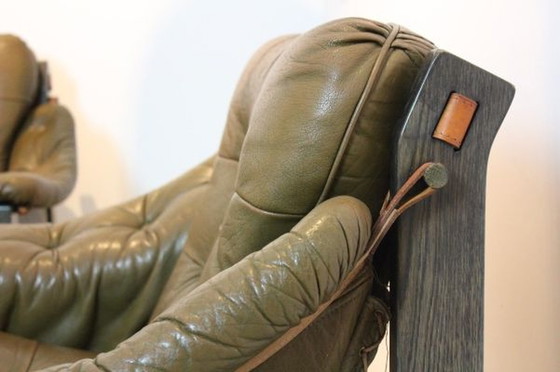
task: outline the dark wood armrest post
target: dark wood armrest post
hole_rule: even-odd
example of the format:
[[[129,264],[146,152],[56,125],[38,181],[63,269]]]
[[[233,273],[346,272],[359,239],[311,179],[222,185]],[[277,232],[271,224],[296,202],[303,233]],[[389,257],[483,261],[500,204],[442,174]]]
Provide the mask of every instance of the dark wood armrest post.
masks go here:
[[[393,317],[391,325],[391,371],[407,372],[414,371],[483,371],[484,231],[486,170],[491,145],[513,98],[514,88],[507,82],[447,52],[434,50],[418,79],[406,111],[402,126],[396,135],[394,164],[392,170],[392,189],[396,190],[416,167],[427,161],[441,162],[447,169],[450,177],[447,186],[403,215],[398,221],[394,232],[397,244],[394,274],[391,281]],[[452,93],[458,93],[475,101],[478,105],[461,147],[454,146],[433,137],[434,130]]]

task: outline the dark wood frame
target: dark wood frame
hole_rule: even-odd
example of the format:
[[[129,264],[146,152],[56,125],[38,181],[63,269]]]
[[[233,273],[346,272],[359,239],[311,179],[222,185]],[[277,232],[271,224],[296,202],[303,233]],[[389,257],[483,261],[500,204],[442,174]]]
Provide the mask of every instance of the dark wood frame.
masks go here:
[[[445,51],[434,50],[419,76],[396,138],[392,176],[392,189],[396,190],[417,167],[428,160],[445,164],[449,174],[449,184],[429,199],[417,205],[402,216],[394,227],[397,245],[394,274],[391,280],[393,318],[391,322],[391,346],[390,351],[391,371],[407,372],[416,371],[483,371],[484,230],[486,168],[492,142],[513,99],[514,87],[509,83]],[[479,104],[462,147],[458,151],[446,143],[431,137],[451,92],[457,92],[473,99]]]

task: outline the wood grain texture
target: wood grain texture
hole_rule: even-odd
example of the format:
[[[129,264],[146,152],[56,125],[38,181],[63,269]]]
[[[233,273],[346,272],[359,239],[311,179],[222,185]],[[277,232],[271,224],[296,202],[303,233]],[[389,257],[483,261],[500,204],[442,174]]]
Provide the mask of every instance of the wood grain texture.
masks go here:
[[[392,187],[395,191],[417,167],[428,160],[445,164],[449,174],[449,183],[429,199],[416,206],[402,216],[396,227],[397,246],[394,275],[391,286],[394,313],[391,326],[391,370],[400,372],[423,371],[483,371],[483,324],[484,228],[486,170],[491,145],[513,98],[514,88],[508,83],[487,72],[444,51],[434,50],[417,82],[401,128],[396,137]],[[460,93],[478,102],[478,108],[461,149],[457,151],[450,145],[432,138],[432,134],[449,97],[452,92]]]

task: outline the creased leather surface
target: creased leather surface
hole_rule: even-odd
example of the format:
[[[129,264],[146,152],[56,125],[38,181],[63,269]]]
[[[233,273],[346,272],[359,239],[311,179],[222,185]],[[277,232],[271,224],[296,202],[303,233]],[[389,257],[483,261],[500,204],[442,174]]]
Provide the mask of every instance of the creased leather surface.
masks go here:
[[[67,197],[73,188],[76,180],[76,150],[73,118],[66,109],[54,101],[38,103],[40,88],[39,67],[31,50],[17,37],[9,35],[0,35],[0,203],[28,207],[50,207],[60,202]]]
[[[250,61],[235,91],[218,156],[187,174],[185,179],[138,200],[59,226],[0,230],[0,251],[10,252],[0,267],[0,329],[45,342],[106,353],[68,365],[54,366],[49,370],[224,371],[241,366],[326,301],[354,265],[370,236],[371,220],[387,191],[390,133],[402,112],[411,85],[431,43],[407,31],[360,18],[334,21],[303,34],[277,38],[261,48]],[[360,349],[374,344],[383,333],[389,315],[383,301],[373,297],[373,273],[365,270],[349,291],[288,345],[261,366],[262,370],[356,370],[361,364]],[[303,357],[316,347],[317,357]]]
[[[371,228],[371,218],[366,206],[354,198],[342,197],[324,202],[302,220],[291,232],[274,241],[258,252],[246,257],[238,264],[220,273],[188,294],[181,293],[177,302],[161,314],[150,324],[109,353],[100,354],[94,361],[82,361],[66,368],[73,371],[99,370],[186,371],[232,371],[279,335],[298,323],[300,319],[313,312],[337,287],[354,265],[365,248]]]
[[[31,340],[5,333],[0,332],[0,370],[13,372],[15,371],[36,370],[58,364],[62,364],[76,360],[95,356],[95,353],[85,351],[40,343],[34,340]]]
[[[0,330],[52,344],[97,351],[109,350],[121,341],[145,325],[187,236],[197,202],[211,172],[211,159],[165,187],[126,203],[92,215],[57,225],[30,225],[0,226]]]

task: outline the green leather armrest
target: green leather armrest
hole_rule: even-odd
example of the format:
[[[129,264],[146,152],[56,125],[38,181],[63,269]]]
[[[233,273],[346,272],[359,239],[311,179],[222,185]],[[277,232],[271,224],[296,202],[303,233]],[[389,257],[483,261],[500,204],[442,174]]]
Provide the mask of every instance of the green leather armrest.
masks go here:
[[[366,205],[351,197],[338,197],[322,203],[288,233],[277,239],[261,250],[248,256],[237,264],[217,275],[181,299],[161,314],[150,324],[108,353],[99,354],[96,358],[81,360],[72,365],[59,366],[47,370],[93,371],[139,370],[146,371],[230,371],[234,370],[317,309],[333,292],[354,266],[366,247],[371,229],[371,217]]]

